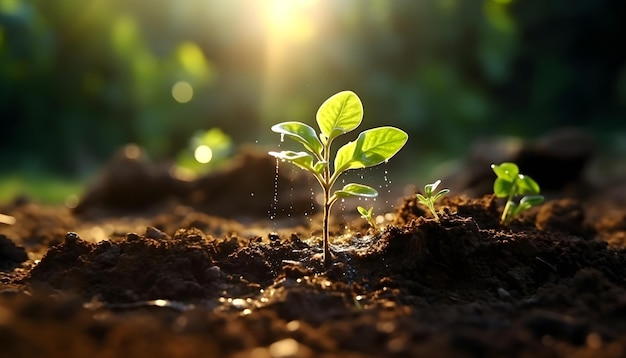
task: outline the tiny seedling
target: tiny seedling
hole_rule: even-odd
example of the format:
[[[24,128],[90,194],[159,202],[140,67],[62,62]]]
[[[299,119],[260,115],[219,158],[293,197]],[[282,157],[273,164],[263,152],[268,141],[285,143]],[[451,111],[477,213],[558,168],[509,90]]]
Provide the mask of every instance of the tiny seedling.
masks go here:
[[[356,140],[349,142],[338,149],[335,156],[333,165],[331,167],[331,145],[336,138],[357,128],[362,121],[363,109],[361,101],[355,93],[350,91],[342,91],[327,99],[319,108],[316,115],[316,120],[321,132],[318,136],[313,128],[306,124],[292,121],[280,123],[271,127],[272,131],[288,137],[302,144],[306,151],[294,151],[268,152],[272,156],[291,163],[311,173],[317,180],[323,189],[324,196],[323,225],[323,260],[325,265],[329,265],[331,260],[328,239],[328,225],[330,209],[338,199],[355,196],[368,197],[376,197],[378,194],[376,190],[368,186],[356,183],[346,184],[342,189],[332,192],[332,188],[341,174],[349,170],[370,167],[386,162],[402,148],[408,139],[408,135],[403,131],[397,128],[388,126],[378,127],[361,132]]]
[[[540,195],[540,187],[531,177],[520,174],[518,166],[514,163],[509,162],[505,162],[498,165],[492,164],[491,167],[497,176],[493,186],[494,194],[499,198],[508,198],[500,220],[502,224],[506,224],[514,217],[520,213],[544,202],[544,197]],[[523,196],[517,204],[513,199],[518,196]]]
[[[443,189],[435,194],[433,194],[437,187],[441,183],[441,179],[434,182],[435,183],[425,185],[424,190],[425,195],[416,194],[419,201],[426,206],[427,206],[430,211],[433,215],[436,221],[439,221],[439,217],[434,207],[434,203],[450,191],[449,189]]]
[[[362,219],[366,220],[373,229],[376,229],[376,223],[374,217],[373,210],[373,206],[368,209],[363,208],[365,207],[357,206],[357,210],[360,214]]]

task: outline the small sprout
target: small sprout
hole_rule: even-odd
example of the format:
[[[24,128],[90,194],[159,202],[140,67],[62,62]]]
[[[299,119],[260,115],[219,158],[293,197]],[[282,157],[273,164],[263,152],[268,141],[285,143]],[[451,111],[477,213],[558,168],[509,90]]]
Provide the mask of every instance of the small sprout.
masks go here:
[[[356,140],[349,142],[338,149],[333,162],[331,155],[331,145],[336,138],[356,129],[362,121],[363,115],[363,109],[361,101],[355,93],[350,91],[342,91],[327,99],[319,108],[316,116],[316,120],[321,133],[317,134],[315,129],[306,124],[299,122],[285,122],[277,124],[271,127],[273,131],[301,143],[306,151],[294,151],[268,152],[272,156],[291,163],[311,173],[323,189],[324,197],[323,228],[324,264],[328,266],[330,262],[330,253],[328,240],[328,225],[330,209],[338,199],[355,196],[370,198],[378,195],[376,190],[368,186],[355,183],[346,184],[342,189],[332,192],[332,188],[341,174],[345,171],[375,166],[387,161],[397,153],[404,145],[408,139],[408,135],[403,131],[397,128],[388,126],[374,128],[361,132]]]
[[[365,207],[357,206],[357,209],[363,219],[366,220],[373,229],[376,229],[376,223],[374,217],[373,211],[373,207],[372,207],[368,209],[363,208]]]
[[[544,197],[540,195],[540,186],[530,177],[519,173],[519,169],[516,164],[509,162],[505,162],[498,165],[492,164],[491,167],[497,176],[493,186],[494,194],[499,198],[508,198],[500,220],[502,224],[506,224],[514,217],[520,213],[540,204],[544,201]],[[523,196],[518,203],[513,200],[516,196]]]
[[[427,206],[430,211],[433,215],[436,221],[439,221],[439,217],[434,207],[434,203],[450,191],[449,189],[443,189],[433,195],[433,194],[437,187],[441,183],[441,179],[434,182],[435,183],[425,185],[424,190],[425,196],[420,194],[416,194],[419,201],[426,206]]]

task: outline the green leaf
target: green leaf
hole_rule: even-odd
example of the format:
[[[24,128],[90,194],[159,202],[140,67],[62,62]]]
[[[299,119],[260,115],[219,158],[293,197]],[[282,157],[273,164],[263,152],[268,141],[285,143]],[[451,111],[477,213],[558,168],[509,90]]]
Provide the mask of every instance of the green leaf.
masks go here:
[[[543,203],[544,199],[544,197],[540,195],[532,195],[528,196],[524,196],[520,201],[520,206],[528,206],[528,208],[539,205],[539,204]]]
[[[313,167],[313,156],[306,152],[283,151],[279,152],[270,151],[268,154],[282,160],[287,161],[301,168],[311,172],[315,173],[315,169]]]
[[[305,148],[313,153],[320,155],[323,147],[314,129],[306,124],[299,122],[282,122],[271,127],[271,131],[285,135],[299,142],[305,146]]]
[[[342,91],[327,99],[320,107],[316,115],[316,121],[322,133],[328,140],[332,140],[338,136],[356,129],[361,122],[363,117],[363,106],[358,96],[353,91]]]
[[[429,201],[427,198],[422,195],[418,193],[416,195],[419,201],[424,204],[427,205],[428,205]]]
[[[431,197],[434,191],[441,182],[441,180],[437,180],[437,181],[431,184],[429,184],[425,185],[425,193],[427,197]]]
[[[493,190],[495,195],[499,198],[503,198],[508,197],[514,185],[512,181],[509,181],[500,177],[499,177],[495,179],[493,186]]]
[[[379,127],[361,132],[356,141],[350,142],[340,148],[337,153],[334,164],[336,173],[340,173],[347,170],[369,167],[377,165],[393,157],[404,145],[408,139],[408,135],[403,131],[394,127]]]
[[[374,189],[368,186],[360,184],[355,183],[351,183],[346,185],[340,190],[337,191],[332,195],[337,198],[344,198],[348,197],[357,196],[372,198],[377,196],[378,192]]]
[[[441,189],[433,198],[433,202],[438,200],[440,198],[447,194],[450,190],[448,189]]]
[[[328,164],[328,162],[324,161],[318,161],[314,166],[313,168],[316,173],[321,174],[327,166]]]
[[[366,219],[372,217],[373,213],[373,207],[372,207],[368,210],[361,206],[357,206],[357,209],[361,216]]]
[[[518,182],[517,181],[518,190],[517,194],[521,195],[530,194],[534,195],[540,193],[540,188],[537,182],[530,177],[520,174]]]
[[[508,162],[504,162],[499,165],[492,164],[491,167],[497,176],[497,177],[505,180],[513,183],[517,179],[519,172],[518,166],[514,163]]]

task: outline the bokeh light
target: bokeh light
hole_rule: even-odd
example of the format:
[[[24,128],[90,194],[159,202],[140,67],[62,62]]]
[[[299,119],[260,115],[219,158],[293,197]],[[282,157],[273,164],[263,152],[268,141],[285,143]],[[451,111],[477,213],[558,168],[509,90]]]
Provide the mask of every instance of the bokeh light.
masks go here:
[[[203,163],[204,164],[209,163],[212,159],[213,155],[213,151],[212,150],[209,146],[205,145],[200,145],[195,149],[194,153],[194,157],[199,163]]]
[[[182,103],[187,103],[192,100],[194,93],[193,88],[189,82],[183,81],[179,81],[172,86],[172,96],[177,102]]]

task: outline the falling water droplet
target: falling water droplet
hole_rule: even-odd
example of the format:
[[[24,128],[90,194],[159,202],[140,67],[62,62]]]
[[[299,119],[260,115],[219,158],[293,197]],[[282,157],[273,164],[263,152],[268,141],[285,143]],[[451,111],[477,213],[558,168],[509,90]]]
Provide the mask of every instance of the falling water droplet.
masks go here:
[[[280,136],[280,142],[284,142],[284,138],[285,134],[283,133],[281,133]]]
[[[277,216],[278,193],[278,189],[279,167],[279,160],[280,159],[276,158],[275,172],[274,181],[274,188],[272,204],[272,208],[268,212],[271,220],[273,221]],[[274,221],[274,229],[276,224]]]

